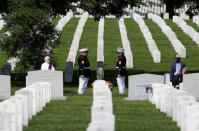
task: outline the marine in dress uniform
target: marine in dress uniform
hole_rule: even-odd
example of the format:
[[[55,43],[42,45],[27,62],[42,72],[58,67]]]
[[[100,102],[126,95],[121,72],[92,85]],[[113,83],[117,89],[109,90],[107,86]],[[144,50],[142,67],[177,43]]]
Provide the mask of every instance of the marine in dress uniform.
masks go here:
[[[125,94],[126,93],[125,82],[125,76],[127,75],[126,66],[126,57],[124,55],[124,50],[123,48],[119,48],[117,49],[118,59],[116,65],[116,69],[115,73],[118,86],[119,90],[120,95],[121,94]]]
[[[42,70],[48,70],[55,71],[55,70],[54,66],[50,63],[50,57],[48,56],[46,56],[44,60],[45,60],[45,63],[42,64],[41,69]]]
[[[170,80],[172,83],[173,87],[179,89],[179,84],[182,83],[183,79],[183,69],[187,68],[186,67],[186,65],[184,63],[180,62],[180,56],[178,55],[176,55],[175,60],[176,58],[176,62],[172,63],[170,71]]]
[[[88,49],[86,48],[84,48],[80,50],[79,49],[80,55],[78,59],[79,70],[78,71],[79,77],[79,81],[78,94],[85,94],[86,92],[86,88],[89,80],[90,74],[90,65],[89,61],[87,57],[88,53]]]

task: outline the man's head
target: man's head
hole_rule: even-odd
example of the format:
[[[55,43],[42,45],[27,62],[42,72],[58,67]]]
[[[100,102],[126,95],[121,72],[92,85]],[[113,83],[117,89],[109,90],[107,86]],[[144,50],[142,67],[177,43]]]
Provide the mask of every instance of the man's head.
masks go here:
[[[80,55],[81,56],[88,56],[88,48],[84,48],[80,50],[79,49]]]
[[[45,59],[44,59],[46,63],[50,63],[50,57],[48,56],[46,56]]]
[[[117,48],[117,56],[120,57],[124,55],[124,49],[122,48]]]
[[[180,59],[180,55],[176,55],[175,60],[176,58],[176,62],[180,62],[181,58]]]

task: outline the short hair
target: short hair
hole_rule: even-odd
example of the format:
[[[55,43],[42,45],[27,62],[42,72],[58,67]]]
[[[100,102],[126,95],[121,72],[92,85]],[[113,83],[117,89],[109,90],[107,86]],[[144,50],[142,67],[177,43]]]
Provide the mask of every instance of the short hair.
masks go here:
[[[46,61],[46,59],[50,58],[51,57],[47,56],[43,59]]]

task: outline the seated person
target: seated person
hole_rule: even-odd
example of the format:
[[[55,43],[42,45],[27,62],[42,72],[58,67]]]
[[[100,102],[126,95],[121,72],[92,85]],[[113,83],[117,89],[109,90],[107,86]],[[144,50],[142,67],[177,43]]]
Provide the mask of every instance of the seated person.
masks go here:
[[[171,81],[174,88],[179,89],[180,82],[181,84],[183,81],[183,75],[187,73],[187,69],[185,64],[181,62],[180,63],[180,59],[181,59],[179,55],[176,55],[175,60],[176,58],[176,62],[172,63],[170,71],[170,81]]]

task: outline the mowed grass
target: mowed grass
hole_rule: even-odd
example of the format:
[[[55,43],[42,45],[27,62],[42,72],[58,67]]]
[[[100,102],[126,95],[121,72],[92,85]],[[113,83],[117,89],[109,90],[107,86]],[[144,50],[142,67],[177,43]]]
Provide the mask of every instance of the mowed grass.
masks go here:
[[[70,49],[71,44],[73,39],[74,33],[76,29],[79,19],[77,18],[73,18],[75,19],[71,19],[64,28],[60,36],[60,41],[59,45],[56,49],[55,48],[53,53],[52,57],[53,55],[53,60],[55,63],[56,70],[61,70],[61,71],[65,70],[66,62],[67,57]]]
[[[86,23],[84,27],[84,29],[79,45],[79,49],[86,48],[88,48],[89,52],[88,54],[88,58],[90,63],[91,70],[92,74],[91,72],[91,77],[90,82],[94,81],[95,79],[96,81],[96,77],[97,61],[97,48],[98,32],[98,22],[93,19],[91,19],[89,18]],[[77,73],[78,69],[78,62],[79,52],[77,55],[75,64],[74,69],[75,73],[73,74],[75,74],[73,78],[77,80],[74,81],[78,81],[78,77]]]
[[[128,69],[129,75],[136,74],[145,73],[149,73],[164,74],[165,72],[169,72],[170,66],[173,61],[174,61],[175,53],[172,47],[171,48],[171,44],[166,37],[161,31],[159,27],[154,23],[150,20],[145,20],[146,23],[149,29],[152,33],[152,35],[161,53],[161,63],[154,63],[152,56],[148,48],[148,46],[142,33],[137,23],[132,19],[125,19],[125,25],[127,29],[128,37],[131,44],[131,47],[133,54],[134,68],[132,69]]]
[[[7,57],[6,53],[4,51],[0,50],[0,72],[1,74],[1,70],[3,66],[6,62],[8,58]],[[0,36],[8,30],[4,27],[4,29],[3,27],[0,31]]]
[[[6,62],[8,58],[5,52],[0,50],[0,73],[1,75],[1,71],[3,66]]]
[[[119,27],[118,23],[116,19],[105,19],[104,34],[104,60],[105,80],[113,81],[114,76],[114,72],[116,68],[116,63],[118,58],[117,55],[117,49],[118,47],[122,47],[122,43],[120,33]]]
[[[29,121],[29,127],[24,127],[23,131],[85,131],[89,124],[91,120],[92,93],[92,88],[87,88],[87,95],[77,95],[77,88],[73,87],[64,88],[64,95],[68,97],[68,100],[60,100],[52,101],[46,105],[42,112],[38,113],[33,119]],[[113,93],[113,98],[115,121],[115,130],[118,131],[178,131],[180,130],[172,120],[163,113],[158,110],[156,110],[155,106],[150,103],[146,101],[124,101],[124,97],[127,95],[121,95],[123,96],[118,95],[118,89],[114,86]]]
[[[183,61],[187,66],[190,72],[198,72],[199,70],[199,48],[195,42],[193,41],[192,40],[188,35],[183,32],[181,28],[176,25],[178,24],[173,23],[172,20],[166,20],[166,22],[172,29],[176,34],[178,38],[186,48],[186,51],[187,55],[186,59],[183,59]]]

